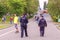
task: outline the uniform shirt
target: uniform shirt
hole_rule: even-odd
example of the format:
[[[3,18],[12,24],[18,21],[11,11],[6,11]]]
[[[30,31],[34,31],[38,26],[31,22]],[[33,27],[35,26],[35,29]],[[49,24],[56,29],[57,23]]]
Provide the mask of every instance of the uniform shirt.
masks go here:
[[[25,16],[20,19],[21,26],[26,26],[28,22],[28,20]]]
[[[40,19],[38,26],[43,27],[47,26],[46,20],[42,18],[43,19]]]

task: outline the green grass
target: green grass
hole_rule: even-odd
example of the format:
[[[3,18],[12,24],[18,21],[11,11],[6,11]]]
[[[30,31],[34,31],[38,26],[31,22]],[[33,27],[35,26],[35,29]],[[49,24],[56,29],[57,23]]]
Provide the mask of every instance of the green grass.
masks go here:
[[[0,24],[0,29],[4,29],[10,27],[14,26],[12,25],[14,24]]]
[[[1,29],[7,28],[7,26],[0,26],[0,30]]]

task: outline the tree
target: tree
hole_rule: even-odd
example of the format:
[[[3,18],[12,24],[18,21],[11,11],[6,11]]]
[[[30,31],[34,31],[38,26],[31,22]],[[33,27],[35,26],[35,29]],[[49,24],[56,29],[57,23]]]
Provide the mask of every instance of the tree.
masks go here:
[[[7,9],[6,6],[5,6],[1,4],[0,5],[0,17],[1,17],[7,13]]]
[[[9,12],[11,14],[15,14],[16,13],[18,15],[22,15],[24,13],[33,13],[37,11],[38,9],[37,10],[38,6],[38,0],[0,0],[0,4],[2,4],[0,6],[4,7],[2,8],[4,9],[1,9],[4,13],[1,14],[5,14]],[[3,5],[4,6],[2,6],[2,5]],[[3,11],[4,10],[6,11]]]
[[[60,0],[49,0],[48,9],[53,19],[56,21],[56,18],[57,20],[59,15],[60,17]]]
[[[38,0],[26,0],[27,2],[27,12],[29,13],[33,13],[37,11],[38,5]]]

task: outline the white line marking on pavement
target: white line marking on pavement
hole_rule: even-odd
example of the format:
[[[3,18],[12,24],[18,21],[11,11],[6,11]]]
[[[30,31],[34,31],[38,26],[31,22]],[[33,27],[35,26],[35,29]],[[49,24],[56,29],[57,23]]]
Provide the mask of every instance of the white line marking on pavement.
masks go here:
[[[0,37],[2,37],[16,30],[11,30],[13,31],[10,31],[0,35]]]

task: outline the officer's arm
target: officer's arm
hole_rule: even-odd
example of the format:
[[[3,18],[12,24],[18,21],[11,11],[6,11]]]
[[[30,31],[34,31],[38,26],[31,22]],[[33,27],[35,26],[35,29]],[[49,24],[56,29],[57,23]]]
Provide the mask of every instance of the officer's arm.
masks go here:
[[[47,28],[47,22],[45,20],[45,25]]]
[[[28,23],[28,19],[26,19],[27,24]]]
[[[20,22],[22,22],[22,18],[21,17]]]
[[[38,26],[40,27],[40,22],[39,20]]]

